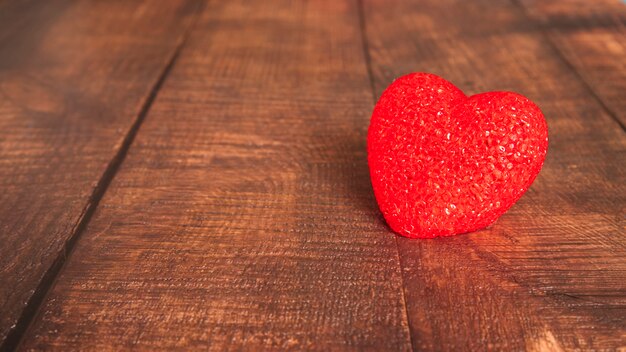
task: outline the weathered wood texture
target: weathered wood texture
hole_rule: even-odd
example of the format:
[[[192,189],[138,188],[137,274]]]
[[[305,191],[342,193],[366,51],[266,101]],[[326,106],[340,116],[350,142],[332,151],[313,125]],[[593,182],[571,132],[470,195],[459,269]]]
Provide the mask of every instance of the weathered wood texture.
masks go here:
[[[91,196],[108,165],[119,151],[125,137],[137,119],[140,109],[174,52],[189,18],[188,12],[197,5],[189,1],[171,1],[154,8],[146,1],[71,2],[72,1],[4,1],[0,5],[0,346],[15,325],[27,304],[47,273],[63,261],[65,247],[93,201]]]
[[[399,244],[412,339],[417,350],[558,350],[563,349],[612,350],[624,346],[626,327],[626,238],[625,234],[626,170],[624,163],[626,140],[624,133],[546,38],[540,26],[528,19],[520,8],[507,1],[438,0],[390,2],[365,0],[365,20],[376,93],[380,93],[396,76],[415,71],[432,72],[446,77],[470,94],[490,90],[514,90],[526,95],[538,103],[549,121],[550,145],[544,169],[528,193],[490,229],[468,235],[430,241],[400,240]],[[621,97],[624,101],[624,90],[607,93],[599,91],[597,95]],[[575,66],[582,70],[596,64],[583,62]],[[620,63],[609,64],[621,74]]]
[[[123,348],[163,349],[209,347],[214,350],[266,349],[319,350],[348,349],[409,350],[410,344],[396,243],[382,222],[370,189],[364,142],[372,101],[355,1],[330,1],[212,2],[205,10],[159,94],[125,160],[22,345],[25,350],[38,348],[112,350]]]
[[[529,14],[540,22],[551,40],[557,47],[569,64],[573,66],[583,79],[610,111],[621,123],[623,129],[626,124],[626,39],[626,3],[622,0],[597,0],[593,1],[577,0],[544,1],[530,0],[516,0],[522,4]]]

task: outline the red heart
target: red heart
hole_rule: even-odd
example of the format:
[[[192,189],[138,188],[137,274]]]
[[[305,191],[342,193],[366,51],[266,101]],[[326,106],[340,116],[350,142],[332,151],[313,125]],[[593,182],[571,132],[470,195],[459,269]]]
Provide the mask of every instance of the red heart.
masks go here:
[[[543,115],[538,107],[524,96],[509,92],[489,92],[467,97],[451,83],[435,75],[424,73],[413,73],[397,79],[384,91],[373,112],[368,132],[368,159],[373,189],[380,208],[389,226],[397,233],[412,238],[428,238],[458,234],[474,231],[490,225],[516,202],[530,186],[541,169],[546,154],[548,143],[547,125]]]

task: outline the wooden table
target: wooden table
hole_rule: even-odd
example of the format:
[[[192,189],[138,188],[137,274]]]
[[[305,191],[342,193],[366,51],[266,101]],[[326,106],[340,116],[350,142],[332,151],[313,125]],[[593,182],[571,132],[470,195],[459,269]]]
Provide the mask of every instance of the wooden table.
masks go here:
[[[428,350],[432,351],[613,350],[626,348],[626,8],[622,1],[452,0],[388,1],[381,0],[165,1],[6,1],[0,1],[0,341],[4,350],[197,350]],[[414,71],[432,72],[451,80],[468,94],[491,90],[513,90],[532,98],[543,109],[550,128],[550,150],[543,170],[527,194],[492,227],[472,234],[433,240],[411,240],[393,235],[384,223],[372,195],[366,159],[365,138],[373,103],[393,78]]]

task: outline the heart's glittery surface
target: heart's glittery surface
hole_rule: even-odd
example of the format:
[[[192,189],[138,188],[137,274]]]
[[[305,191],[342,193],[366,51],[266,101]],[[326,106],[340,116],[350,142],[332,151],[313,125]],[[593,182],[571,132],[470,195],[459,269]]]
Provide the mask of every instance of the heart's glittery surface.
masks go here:
[[[389,226],[396,232],[406,237],[427,238],[459,234],[478,230],[491,224],[514,204],[530,186],[541,169],[549,145],[546,121],[539,108],[527,98],[512,92],[489,92],[467,97],[451,83],[435,75],[423,73],[415,73],[398,78],[383,93],[374,110],[368,132],[368,159],[373,189],[380,208]]]

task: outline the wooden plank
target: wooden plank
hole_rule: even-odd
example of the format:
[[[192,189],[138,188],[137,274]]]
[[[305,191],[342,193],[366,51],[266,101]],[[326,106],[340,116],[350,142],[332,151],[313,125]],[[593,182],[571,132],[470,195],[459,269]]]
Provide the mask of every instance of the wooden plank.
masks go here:
[[[9,1],[0,3],[0,242],[0,343],[7,347],[15,343],[21,329],[27,324],[29,311],[44,294],[50,279],[63,262],[65,253],[83,219],[97,201],[96,190],[103,185],[102,178],[120,156],[125,139],[138,119],[140,110],[173,54],[196,6],[192,1],[176,0],[158,7],[152,6],[149,1],[72,2],[68,1]]]
[[[200,348],[215,350],[334,350],[338,349],[409,350],[410,345],[395,238],[384,229],[370,189],[364,140],[372,101],[359,28],[358,12],[354,1],[283,1],[269,3],[236,1],[210,3],[157,98],[126,159],[25,340],[23,349],[90,349],[94,350]]]
[[[520,2],[534,20],[542,24],[550,39],[557,47],[569,64],[573,66],[583,79],[593,90],[613,116],[620,121],[622,128],[626,128],[626,101],[624,97],[626,89],[626,3],[621,0],[599,0],[595,1],[571,0],[547,1],[530,1],[524,0]]]
[[[624,235],[626,194],[626,170],[623,162],[626,149],[624,133],[573,71],[567,66],[543,35],[518,7],[507,1],[424,0],[407,2],[365,1],[365,30],[370,46],[375,89],[378,95],[397,76],[416,71],[427,71],[446,77],[469,94],[492,90],[514,90],[526,95],[538,103],[547,117],[550,134],[550,146],[544,168],[529,192],[490,229],[467,235],[429,241],[400,240],[399,245],[412,338],[418,350],[612,350],[623,346],[626,329],[626,239]]]

